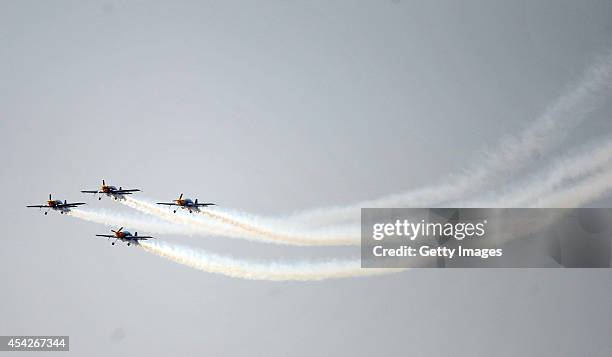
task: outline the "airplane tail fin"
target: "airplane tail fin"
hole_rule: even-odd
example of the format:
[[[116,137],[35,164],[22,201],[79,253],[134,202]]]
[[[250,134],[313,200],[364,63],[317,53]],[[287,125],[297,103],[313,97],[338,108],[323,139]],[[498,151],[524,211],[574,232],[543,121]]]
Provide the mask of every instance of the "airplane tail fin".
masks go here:
[[[64,200],[64,204],[67,204],[67,200]]]
[[[138,236],[138,232],[135,232],[134,235],[136,238]]]
[[[196,197],[195,202],[196,207],[198,203],[198,199]]]

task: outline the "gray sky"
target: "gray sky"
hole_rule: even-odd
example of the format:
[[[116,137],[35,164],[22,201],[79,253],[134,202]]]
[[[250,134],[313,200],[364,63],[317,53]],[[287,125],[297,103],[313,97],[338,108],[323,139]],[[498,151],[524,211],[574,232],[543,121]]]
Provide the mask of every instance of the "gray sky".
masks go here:
[[[126,209],[80,195],[79,190],[98,186],[102,177],[113,183],[142,188],[147,198],[172,199],[181,192],[232,208],[263,214],[286,213],[308,208],[353,202],[420,187],[465,167],[480,151],[496,146],[501,136],[518,132],[541,113],[600,54],[612,46],[612,3],[608,1],[398,1],[144,2],[0,1],[0,124],[3,200],[0,210],[4,235],[0,250],[0,334],[69,334],[74,355],[194,355],[361,355],[389,354],[489,356],[492,351],[501,356],[610,356],[612,278],[609,270],[420,270],[392,276],[311,283],[272,283],[237,280],[196,271],[128,247],[114,247],[90,237],[108,228],[58,215],[45,216],[22,206],[44,201],[50,192],[62,199],[85,201],[96,207]],[[237,256],[283,258],[357,254],[355,250],[278,247],[216,238],[170,236],[162,238]],[[565,151],[610,128],[610,102],[569,138]],[[612,202],[603,196],[598,204],[608,206]]]

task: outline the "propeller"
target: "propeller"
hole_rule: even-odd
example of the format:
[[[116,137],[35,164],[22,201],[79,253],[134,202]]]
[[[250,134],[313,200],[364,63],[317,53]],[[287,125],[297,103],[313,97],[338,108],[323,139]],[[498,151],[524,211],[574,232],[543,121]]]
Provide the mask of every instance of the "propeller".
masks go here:
[[[113,230],[111,230],[111,232],[116,233],[121,232],[124,227],[120,227],[117,231]]]
[[[52,196],[50,192],[49,197],[49,201],[53,200],[52,199]]]
[[[105,186],[105,180],[104,179],[102,180],[103,186]]]
[[[183,193],[181,193],[178,200],[181,200],[183,196]]]

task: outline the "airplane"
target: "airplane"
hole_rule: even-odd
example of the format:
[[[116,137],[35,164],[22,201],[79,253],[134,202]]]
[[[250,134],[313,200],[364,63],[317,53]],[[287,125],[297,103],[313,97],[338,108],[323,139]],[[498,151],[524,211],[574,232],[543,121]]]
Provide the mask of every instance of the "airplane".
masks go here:
[[[125,195],[133,194],[133,192],[139,192],[139,189],[122,189],[122,187],[117,188],[117,187],[110,185],[106,185],[105,180],[102,180],[102,185],[99,190],[83,190],[80,192],[85,193],[98,194],[98,193],[102,194],[106,194],[107,196],[112,197],[116,200],[122,196]],[[101,200],[102,197],[98,197],[98,200]]]
[[[73,203],[68,203],[65,199],[63,202],[60,200],[53,200],[51,194],[49,194],[49,198],[46,205],[29,205],[25,207],[32,208],[47,208],[47,211],[43,212],[46,216],[51,209],[60,211],[61,214],[70,210],[70,208],[74,208],[81,205],[85,205],[87,203],[79,203],[81,202]]]
[[[204,207],[216,205],[213,203],[198,203],[198,198],[193,201],[189,198],[183,199],[183,193],[181,193],[178,199],[172,201],[172,203],[160,202],[157,203],[158,205],[177,206],[177,209],[174,209],[173,212],[176,213],[178,208],[179,207],[183,209],[188,209],[191,214],[193,210],[194,211],[198,211],[200,207]]]
[[[100,237],[111,238],[115,238],[115,241],[111,242],[113,246],[117,240],[120,240],[127,243],[128,247],[133,243],[137,245],[140,240],[154,239],[154,237],[148,236],[138,236],[138,232],[135,232],[132,236],[132,233],[128,231],[124,231],[122,227],[117,230],[118,231],[112,230],[110,231],[114,233],[113,235],[96,234],[95,236]]]

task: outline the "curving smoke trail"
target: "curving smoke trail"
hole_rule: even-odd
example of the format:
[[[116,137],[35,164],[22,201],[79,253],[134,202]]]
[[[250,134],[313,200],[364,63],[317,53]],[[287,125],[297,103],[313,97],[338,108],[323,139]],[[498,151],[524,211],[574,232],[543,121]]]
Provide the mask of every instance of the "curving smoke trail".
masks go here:
[[[297,224],[291,227],[281,220],[274,221],[243,213],[229,211],[216,208],[200,210],[200,214],[223,223],[240,229],[246,233],[258,237],[264,237],[270,242],[299,245],[333,245],[337,246],[342,245],[360,245],[360,232],[358,226],[330,227],[318,232],[301,227]]]
[[[525,165],[536,157],[546,154],[567,136],[569,132],[587,118],[588,114],[609,100],[612,87],[612,52],[608,52],[586,70],[579,81],[572,86],[543,112],[532,125],[526,128],[520,135],[502,140],[500,148],[495,152],[488,154],[482,166],[474,168],[462,175],[448,178],[449,182],[405,193],[390,195],[382,198],[360,202],[352,205],[314,209],[292,215],[288,219],[307,223],[311,225],[326,225],[359,221],[360,207],[428,207],[459,199],[477,191],[488,185],[498,184],[513,172]]]
[[[147,215],[137,216],[124,213],[119,213],[98,209],[94,210],[85,208],[72,208],[67,215],[87,221],[102,224],[111,227],[115,227],[119,226],[135,228],[151,233],[160,234],[174,234],[191,236],[196,235],[201,233],[182,225],[173,224],[165,221],[161,221]]]
[[[359,225],[325,228],[323,234],[317,235],[310,230],[298,225],[291,227],[285,222],[224,210],[203,210],[199,212],[212,220],[205,220],[197,215],[176,215],[151,203],[128,197],[125,203],[146,213],[161,217],[173,223],[177,223],[192,234],[217,235],[276,243],[306,246],[345,245],[360,245]],[[612,162],[612,138],[601,143],[597,142],[574,154],[561,158],[538,174],[524,181],[512,184],[511,187],[518,187],[503,193],[495,192],[489,194],[489,199],[459,201],[450,205],[454,207],[507,207],[538,206],[546,203],[550,208],[556,202],[562,202],[566,191],[573,189],[571,184],[577,180],[594,175],[610,167]],[[612,186],[612,181],[608,183],[604,181],[598,186],[590,188],[593,192],[605,192],[607,184]],[[585,193],[584,203],[590,201],[591,195]],[[333,232],[337,232],[336,236],[345,238],[334,238]],[[231,227],[223,230],[222,226]],[[578,192],[586,192],[582,189]]]
[[[77,209],[69,213],[75,217],[109,225],[139,226],[152,232],[165,233],[215,235],[294,245],[359,245],[358,225],[339,226],[342,222],[358,222],[360,207],[429,206],[460,199],[489,185],[505,182],[512,172],[539,155],[548,154],[549,150],[565,138],[570,130],[586,119],[587,115],[608,99],[612,81],[612,54],[608,56],[587,70],[581,80],[544,111],[532,126],[526,129],[518,136],[505,139],[496,153],[488,154],[483,165],[444,184],[342,207],[325,208],[303,212],[283,219],[267,218],[219,209],[203,209],[200,216],[173,214],[152,203],[128,197],[120,202],[145,213],[161,218],[169,223]],[[477,202],[467,201],[461,205],[476,205],[492,207],[511,206],[552,207],[575,207],[600,198],[604,193],[612,191],[612,140],[599,145],[592,145],[588,150],[561,159],[537,175],[519,183],[519,187]],[[343,261],[335,260],[322,262],[275,263],[245,261],[158,241],[149,241],[139,244],[145,251],[200,270],[245,279],[283,281],[292,280],[303,281],[377,275],[401,271],[406,269],[361,269],[358,260]],[[332,227],[314,229],[328,224]]]
[[[458,201],[451,203],[451,207],[556,207],[549,198],[553,196],[563,196],[572,188],[576,181],[593,176],[612,167],[612,137],[600,142],[595,142],[583,148],[579,152],[560,158],[539,173],[524,181],[516,182],[511,185],[512,189],[500,192],[488,192],[488,198],[482,199]],[[581,204],[587,203],[592,200],[586,198]],[[612,182],[608,183],[612,186]]]
[[[568,132],[587,118],[588,114],[607,100],[612,88],[612,52],[599,61],[586,70],[580,81],[548,107],[538,119],[518,136],[506,138],[496,152],[487,154],[482,166],[474,168],[468,173],[452,178],[450,182],[402,194],[398,194],[347,206],[316,209],[277,219],[218,209],[204,209],[199,212],[209,220],[199,216],[176,215],[149,202],[128,197],[120,202],[148,214],[154,215],[170,222],[184,224],[199,233],[283,244],[307,246],[312,245],[359,245],[359,228],[357,224],[361,207],[395,207],[408,206],[413,207],[434,206],[443,203],[452,203],[489,185],[502,183],[515,171],[537,156],[547,153],[567,136]],[[547,195],[569,177],[578,177],[582,169],[595,171],[598,164],[592,160],[565,168],[558,168],[543,182],[528,182],[519,189],[492,200],[480,202],[481,206],[493,207],[523,205],[536,195]],[[464,205],[475,205],[468,201]]]
[[[83,219],[104,224],[137,227],[152,233],[162,233],[209,236],[213,235],[267,242],[303,246],[359,245],[359,225],[348,225],[336,227],[328,227],[318,233],[300,226],[274,219],[263,218],[243,213],[217,209],[213,210],[203,210],[199,213],[210,219],[197,215],[174,214],[150,202],[129,197],[121,202],[144,213],[163,219],[162,221],[152,219],[147,216],[132,216],[102,211],[94,211],[85,209],[73,210],[70,215]],[[610,168],[612,164],[612,137],[606,140],[590,144],[579,152],[559,159],[539,173],[523,181],[511,185],[512,189],[488,193],[489,198],[452,202],[451,207],[503,207],[568,206],[572,202],[585,203],[597,198],[593,193],[605,193],[612,182],[590,177]],[[578,181],[583,179],[595,183],[588,186]],[[581,201],[577,195],[585,194]],[[570,193],[577,197],[569,198]]]
[[[579,153],[561,159],[525,184],[519,184],[520,188],[497,199],[490,206],[504,206],[509,202],[519,203],[526,202],[531,206],[562,207],[572,207],[579,206],[598,198],[604,193],[612,190],[612,139],[600,144],[594,144]],[[378,275],[399,272],[407,269],[362,269],[358,260],[340,261],[283,263],[273,262],[255,262],[235,259],[231,257],[214,254],[184,246],[155,241],[148,241],[138,244],[145,250],[158,256],[166,258],[180,264],[204,271],[241,279],[280,281],[308,281]],[[81,210],[74,210],[70,215],[106,224],[144,225],[153,230],[164,230],[178,234],[185,226],[125,217],[118,221],[116,216],[104,213]],[[235,226],[234,217],[214,216],[210,218],[219,219],[225,224]],[[520,223],[519,228],[527,232],[540,229]],[[516,228],[513,228],[511,236],[499,237],[500,241],[516,238]],[[130,198],[131,205],[150,205]],[[159,211],[158,207],[149,207],[147,213]],[[178,216],[167,213],[173,219]],[[544,226],[544,222],[537,222]],[[249,226],[246,231],[252,230]]]
[[[225,211],[221,209],[201,209],[198,214],[185,215],[180,213],[175,214],[168,210],[161,208],[154,203],[141,199],[127,197],[119,201],[124,204],[139,211],[161,218],[170,222],[182,224],[189,227],[199,233],[273,243],[304,246],[324,246],[359,245],[360,241],[359,227],[352,226],[339,228],[329,228],[322,230],[309,230],[297,225],[288,225],[280,220],[267,219],[236,212]]]
[[[184,246],[155,241],[147,241],[139,244],[144,250],[183,265],[207,272],[221,274],[229,277],[256,280],[283,281],[309,281],[352,277],[371,276],[400,272],[408,269],[362,269],[358,260],[341,261],[337,260],[322,262],[274,263],[256,262],[235,259],[231,257],[214,254]],[[564,161],[577,164],[572,167],[567,167],[562,164],[563,160],[559,162],[546,180],[544,186],[527,188],[529,192],[550,192],[537,199],[532,206],[561,207],[572,207],[579,206],[598,198],[604,193],[612,191],[612,167],[610,163],[612,143],[609,143],[594,151],[583,153],[581,157],[591,157],[590,161],[579,160],[575,157]],[[576,178],[583,178],[561,190],[553,192],[553,186],[566,180]],[[528,231],[539,228],[518,225]],[[79,217],[82,210],[75,210],[74,214]],[[585,174],[583,170],[597,172],[593,174]],[[513,237],[504,237],[508,239]]]
[[[537,206],[546,201],[550,208],[551,202],[561,201],[567,190],[571,190],[571,183],[582,178],[589,177],[612,166],[612,138],[601,142],[595,142],[583,149],[579,152],[559,159],[536,175],[524,181],[512,184],[513,189],[504,193],[496,192],[490,193],[489,199],[459,201],[450,205],[453,207],[508,207]],[[237,212],[204,210],[200,213],[219,222],[242,230],[244,234],[264,237],[267,242],[302,245],[338,245],[342,243],[348,243],[359,244],[359,225],[352,226],[354,233],[354,239],[341,241],[332,239],[318,240],[308,236],[308,230],[299,231],[300,227],[294,227],[294,235],[288,235],[282,228],[285,222],[267,220]],[[351,226],[344,226],[336,231],[348,231]],[[605,190],[605,181],[603,185],[591,190]],[[189,217],[189,221],[197,221],[199,217]],[[587,194],[583,203],[590,201]],[[554,196],[561,197],[556,199],[549,198]],[[177,217],[171,213],[169,217]],[[329,226],[328,231],[335,228]],[[612,180],[607,184],[612,185]]]
[[[599,173],[586,178],[571,185],[562,191],[551,194],[545,197],[535,199],[531,206],[536,207],[577,207],[601,198],[604,194],[612,192],[612,166],[609,166],[608,168]]]
[[[267,234],[280,237],[277,241],[265,238],[250,237],[230,229],[223,229],[219,227],[214,227],[215,223],[205,223],[198,221],[198,217],[185,217],[181,215],[167,214],[166,220],[159,220],[155,218],[157,212],[153,209],[149,210],[141,210],[148,215],[134,215],[123,212],[119,213],[98,209],[74,208],[68,212],[68,215],[91,222],[98,223],[111,227],[122,226],[136,228],[150,233],[165,234],[175,234],[191,236],[197,235],[202,236],[208,236],[215,235],[261,241],[304,246],[309,245],[327,246],[336,245],[334,241],[320,241],[315,239],[306,241],[292,241],[293,237],[287,236],[271,231],[259,231],[246,225],[244,227],[245,232],[253,232],[259,234]],[[358,227],[349,227],[352,228],[357,228],[355,235],[357,238],[350,245],[359,245],[359,236]],[[240,224],[231,218],[226,224]],[[346,231],[346,228],[339,228],[338,231]],[[139,201],[131,199],[135,202]]]
[[[337,260],[322,262],[273,263],[255,262],[235,259],[231,257],[214,254],[184,246],[157,241],[146,241],[139,244],[144,250],[183,265],[207,272],[221,274],[229,277],[253,280],[286,281],[307,281],[380,275],[394,273],[406,270],[407,269],[362,269],[358,260],[343,261]]]
[[[556,207],[553,203],[574,202],[583,204],[597,198],[592,192],[603,194],[612,186],[612,181],[600,180],[598,174],[612,168],[612,137],[602,142],[595,142],[584,148],[580,152],[561,158],[528,179],[511,185],[514,189],[503,192],[489,192],[489,198],[453,202],[452,207],[535,207],[539,206]],[[188,216],[173,214],[150,203],[128,197],[126,204],[131,207],[135,207],[148,215],[137,216],[101,210],[82,209],[72,209],[69,214],[75,217],[109,226],[137,227],[152,233],[194,235],[211,235],[230,236],[236,238],[257,239],[252,236],[262,235],[262,241],[287,244],[304,245],[332,245],[338,242],[333,240],[320,241],[315,239],[292,241],[301,235],[307,237],[309,233],[300,233],[301,226],[293,227],[295,237],[275,230],[277,225],[282,226],[287,223],[271,220],[257,221],[257,217],[229,211],[205,211],[199,212],[211,218],[213,222],[206,221],[196,215]],[[346,232],[353,229],[354,241],[345,240],[355,244],[359,243],[359,227],[355,225],[338,227],[337,232]],[[582,200],[575,198],[569,199],[569,192],[584,192],[587,190]],[[155,219],[149,215],[160,216],[165,220]],[[276,240],[266,238],[269,236],[278,238]],[[223,228],[224,224],[233,228]],[[215,224],[214,220],[218,220],[220,224]]]
[[[197,220],[192,217],[179,214],[175,214],[170,211],[159,206],[152,202],[147,201],[143,199],[136,199],[132,197],[125,197],[117,201],[129,207],[141,212],[158,217],[168,222],[176,224],[177,223],[189,228],[194,232],[210,235],[218,235],[232,237],[236,237],[240,235],[239,231],[227,225],[221,225],[214,221],[206,220]]]

